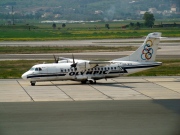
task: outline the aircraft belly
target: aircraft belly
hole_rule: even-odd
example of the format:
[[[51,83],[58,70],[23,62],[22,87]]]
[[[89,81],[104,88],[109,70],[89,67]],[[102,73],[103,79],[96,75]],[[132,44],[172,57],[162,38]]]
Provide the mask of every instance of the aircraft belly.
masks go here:
[[[121,75],[118,73],[114,73],[116,74],[108,74],[104,76],[108,78],[111,77],[117,77]]]
[[[143,71],[151,68],[136,68],[136,69],[126,69],[128,73],[127,74],[132,74],[132,73],[136,73],[137,72]],[[152,67],[151,67],[152,68]]]

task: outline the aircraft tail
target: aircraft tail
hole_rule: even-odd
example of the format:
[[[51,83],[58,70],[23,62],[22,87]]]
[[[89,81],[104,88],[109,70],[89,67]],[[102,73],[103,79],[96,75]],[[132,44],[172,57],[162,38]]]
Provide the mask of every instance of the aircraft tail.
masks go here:
[[[151,62],[155,61],[157,49],[158,49],[158,45],[161,37],[161,33],[160,32],[156,32],[152,33],[149,33],[144,42],[135,52],[128,56],[121,58],[113,60],[114,61],[135,61],[146,62],[148,62],[146,61]]]

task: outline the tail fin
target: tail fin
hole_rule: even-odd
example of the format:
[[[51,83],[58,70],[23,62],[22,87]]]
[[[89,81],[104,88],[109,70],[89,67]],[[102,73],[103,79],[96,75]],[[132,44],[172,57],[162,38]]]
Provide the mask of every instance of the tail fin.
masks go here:
[[[114,61],[138,61],[143,62],[147,61],[151,62],[155,61],[157,49],[158,49],[158,45],[161,37],[161,33],[157,32],[153,32],[155,33],[149,33],[144,42],[135,52],[128,56],[121,58],[113,60]]]

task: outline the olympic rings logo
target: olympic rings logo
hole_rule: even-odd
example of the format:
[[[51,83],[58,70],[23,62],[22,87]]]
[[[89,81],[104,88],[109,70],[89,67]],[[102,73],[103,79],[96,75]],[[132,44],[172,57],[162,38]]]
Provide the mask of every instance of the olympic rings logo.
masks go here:
[[[142,49],[141,59],[144,60],[150,60],[153,54],[153,49],[151,48],[153,44],[151,40],[147,40],[146,45],[145,44],[143,51]]]

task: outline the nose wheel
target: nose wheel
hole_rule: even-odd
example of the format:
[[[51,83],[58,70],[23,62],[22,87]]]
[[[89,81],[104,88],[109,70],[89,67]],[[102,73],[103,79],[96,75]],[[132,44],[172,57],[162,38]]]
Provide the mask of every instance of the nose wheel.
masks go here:
[[[31,86],[35,86],[36,82],[32,81],[30,82],[31,84]]]

